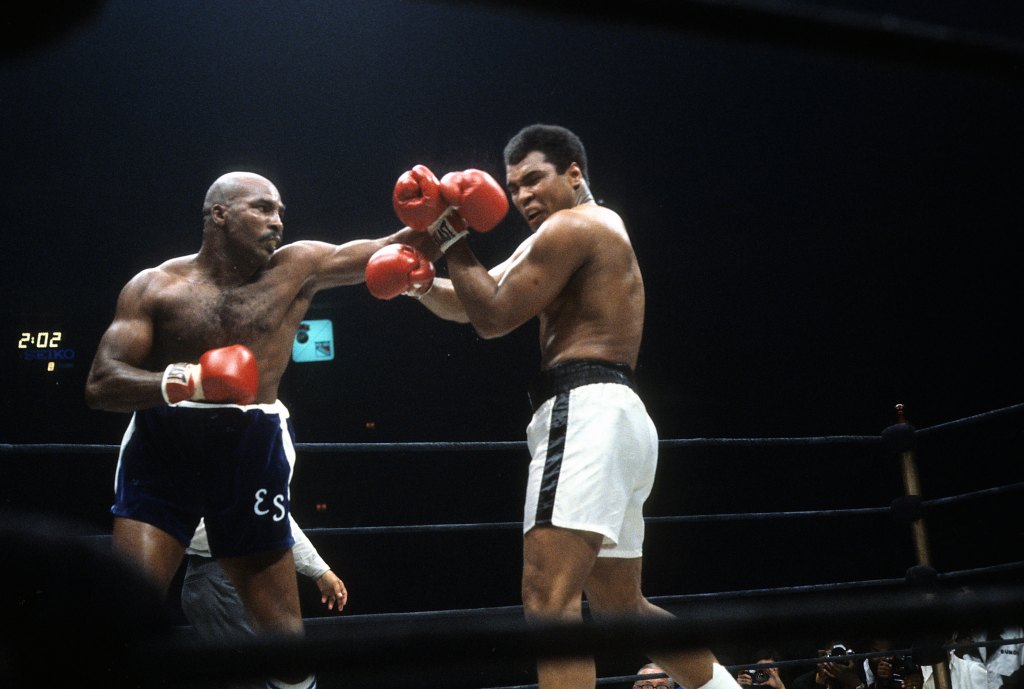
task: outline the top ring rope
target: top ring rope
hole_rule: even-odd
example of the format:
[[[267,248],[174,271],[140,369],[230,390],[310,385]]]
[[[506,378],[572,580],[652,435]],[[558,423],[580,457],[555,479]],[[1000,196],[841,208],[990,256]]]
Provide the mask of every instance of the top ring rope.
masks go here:
[[[295,443],[298,451],[313,453],[391,452],[482,451],[491,451],[526,448],[526,441],[457,441],[453,442],[381,442]],[[738,437],[661,439],[658,445],[663,448],[733,446],[783,446],[842,444],[876,445],[886,443],[884,434],[872,435],[850,435],[787,437]],[[67,443],[15,444],[1,443],[0,455],[13,454],[51,454],[55,453],[100,454],[117,453],[121,446],[114,444],[87,444]],[[916,435],[928,434],[977,422],[1012,413],[1024,409],[1024,402],[1006,407],[921,429],[913,429]]]

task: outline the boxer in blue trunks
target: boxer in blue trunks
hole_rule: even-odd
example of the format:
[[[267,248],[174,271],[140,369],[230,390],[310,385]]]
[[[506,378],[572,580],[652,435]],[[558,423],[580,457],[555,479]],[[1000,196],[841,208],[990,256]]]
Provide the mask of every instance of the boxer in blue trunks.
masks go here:
[[[288,487],[294,454],[294,434],[286,407],[278,401],[273,404],[233,405],[185,401],[173,405],[140,410],[134,414],[124,437],[116,474],[114,516],[150,523],[186,545],[190,541],[203,514],[211,550],[222,558],[290,548],[293,544],[288,516]]]
[[[392,198],[401,221],[434,237],[447,262],[449,279],[435,278],[430,285],[413,293],[430,311],[447,320],[471,323],[481,338],[502,337],[536,316],[540,322],[541,372],[529,390],[534,413],[526,434],[532,457],[525,506],[522,594],[526,615],[532,619],[580,620],[584,593],[594,614],[670,615],[645,599],[641,591],[643,528],[642,506],[652,487],[657,460],[657,433],[635,388],[634,378],[644,321],[644,283],[630,239],[618,213],[597,204],[589,191],[586,154],[580,138],[562,126],[534,125],[523,129],[505,145],[506,185],[512,202],[533,232],[508,258],[490,270],[480,264],[469,245],[463,225],[484,232],[474,216],[488,216],[447,191],[434,198],[432,172],[414,169],[407,174],[420,182],[421,194],[409,193],[401,177]],[[737,689],[737,683],[708,648],[658,654],[654,661],[687,689]],[[537,673],[541,689],[594,689],[595,669],[592,659],[540,660]],[[423,223],[424,198],[433,198],[434,223]]]
[[[423,236],[407,229],[376,240],[356,240],[337,245],[310,240],[283,245],[283,203],[278,190],[267,178],[248,172],[230,172],[216,179],[204,199],[202,243],[197,253],[168,260],[135,275],[120,292],[113,320],[101,338],[86,384],[86,402],[92,408],[133,414],[122,447],[115,489],[113,548],[133,562],[166,595],[201,516],[206,518],[211,550],[238,591],[257,632],[303,634],[289,520],[288,485],[293,448],[287,410],[277,398],[279,383],[290,359],[292,340],[315,294],[322,289],[363,283],[368,259],[377,250],[395,243],[423,243]],[[271,685],[304,689],[315,686],[315,676],[274,678]]]

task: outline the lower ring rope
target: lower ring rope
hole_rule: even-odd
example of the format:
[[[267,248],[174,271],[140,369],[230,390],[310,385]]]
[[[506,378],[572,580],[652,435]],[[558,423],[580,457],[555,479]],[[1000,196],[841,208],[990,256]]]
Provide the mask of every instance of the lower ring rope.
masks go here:
[[[518,616],[465,616],[455,621],[441,617],[368,621],[352,618],[321,628],[321,634],[303,639],[257,637],[230,643],[198,646],[186,643],[167,643],[127,656],[142,671],[194,676],[195,659],[218,658],[211,672],[222,677],[273,672],[343,670],[355,684],[384,667],[393,672],[406,673],[445,664],[473,667],[501,660],[531,661],[537,658],[585,656],[628,651],[645,652],[717,645],[739,641],[762,643],[783,634],[790,640],[814,641],[833,635],[899,634],[909,638],[933,638],[935,630],[968,628],[992,624],[1016,624],[1024,615],[1024,586],[1020,584],[977,587],[968,592],[941,589],[919,590],[902,587],[870,591],[821,592],[724,599],[712,606],[692,600],[676,618],[594,618],[581,623],[529,622]]]
[[[710,600],[766,597],[776,595],[847,591],[871,588],[896,588],[907,585],[906,577],[813,584],[795,585],[791,586],[671,595],[648,596],[648,600],[662,607],[670,607]],[[306,622],[315,625],[331,625],[347,619],[368,619],[391,620],[408,617],[413,618],[459,617],[522,614],[522,605],[494,607],[352,615],[347,618],[335,617],[323,617],[305,618]],[[1024,570],[1024,560],[994,566],[938,573],[937,581],[953,583],[966,579],[975,579],[979,574],[1004,573]],[[584,609],[589,607],[584,601]]]

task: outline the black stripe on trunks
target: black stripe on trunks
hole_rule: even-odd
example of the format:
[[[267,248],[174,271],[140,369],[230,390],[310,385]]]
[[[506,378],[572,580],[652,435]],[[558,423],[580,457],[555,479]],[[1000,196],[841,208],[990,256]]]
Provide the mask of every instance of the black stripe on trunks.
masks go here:
[[[547,453],[539,492],[535,522],[539,524],[551,524],[556,491],[565,447],[569,409],[569,391],[557,394],[551,413],[549,428]]]

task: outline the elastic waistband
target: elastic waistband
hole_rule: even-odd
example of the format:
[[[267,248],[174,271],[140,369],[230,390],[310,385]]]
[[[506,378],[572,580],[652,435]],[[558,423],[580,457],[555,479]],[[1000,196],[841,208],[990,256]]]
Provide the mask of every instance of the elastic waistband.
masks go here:
[[[204,410],[229,409],[237,409],[241,411],[258,410],[268,414],[278,414],[287,419],[290,415],[286,406],[278,399],[271,403],[262,403],[246,405],[227,403],[193,402],[188,400],[169,405],[167,407],[180,409],[185,408]]]
[[[530,384],[528,390],[531,408],[535,411],[547,400],[559,394],[584,385],[600,383],[611,383],[624,385],[636,391],[636,387],[633,372],[629,365],[600,360],[575,360],[565,362],[540,372]]]

